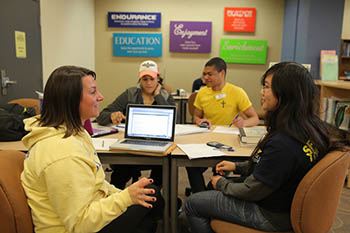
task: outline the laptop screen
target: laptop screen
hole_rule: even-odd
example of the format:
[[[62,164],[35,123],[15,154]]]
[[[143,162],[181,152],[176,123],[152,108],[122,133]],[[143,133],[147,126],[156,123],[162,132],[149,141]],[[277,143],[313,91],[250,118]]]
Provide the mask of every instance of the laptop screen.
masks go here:
[[[127,108],[127,116],[126,123],[125,138],[136,138],[140,139],[161,140],[172,141],[174,140],[176,108],[175,106],[148,105],[139,105],[129,104]]]

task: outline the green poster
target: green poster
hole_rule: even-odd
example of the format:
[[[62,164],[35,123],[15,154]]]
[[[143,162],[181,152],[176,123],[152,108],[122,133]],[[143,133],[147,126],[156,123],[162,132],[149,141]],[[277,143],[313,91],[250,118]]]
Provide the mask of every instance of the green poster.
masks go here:
[[[230,63],[236,63],[257,64],[265,64],[267,55],[267,40],[249,40],[227,39],[221,39],[220,52],[220,56],[225,62]]]

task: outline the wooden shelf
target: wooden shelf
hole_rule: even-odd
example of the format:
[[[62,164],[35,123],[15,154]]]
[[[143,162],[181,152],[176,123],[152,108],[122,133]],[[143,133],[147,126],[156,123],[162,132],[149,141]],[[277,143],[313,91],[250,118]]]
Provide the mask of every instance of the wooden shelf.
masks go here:
[[[330,87],[340,89],[350,90],[350,81],[339,80],[337,81],[329,81],[315,80],[315,84],[321,86]],[[350,97],[350,92],[349,95]]]
[[[341,76],[340,75],[339,80],[342,80],[348,82],[350,81],[350,79],[347,79],[346,76]]]
[[[315,84],[319,86],[320,88],[320,95],[321,99],[324,98],[334,97],[339,98],[350,98],[350,81],[339,80],[337,81],[327,81],[315,80]]]
[[[322,108],[323,98],[328,98],[332,97],[344,99],[350,99],[350,81],[339,80],[337,81],[329,81],[315,80],[315,84],[320,88],[320,112],[324,111],[323,110]]]

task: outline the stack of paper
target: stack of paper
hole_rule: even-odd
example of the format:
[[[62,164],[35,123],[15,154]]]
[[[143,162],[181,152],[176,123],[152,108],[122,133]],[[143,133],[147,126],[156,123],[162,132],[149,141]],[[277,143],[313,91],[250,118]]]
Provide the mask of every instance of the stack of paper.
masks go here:
[[[175,131],[175,135],[177,136],[189,134],[201,133],[210,132],[210,129],[206,128],[201,128],[196,125],[180,124],[176,124]]]
[[[185,152],[189,159],[207,158],[210,157],[224,156],[227,155],[227,154],[215,148],[208,146],[205,144],[177,144],[178,147]]]
[[[225,126],[216,126],[214,130],[213,129],[213,133],[219,133],[230,134],[234,134],[238,135],[239,133],[239,129],[235,127],[231,126],[233,127]]]
[[[122,132],[126,131],[125,130],[125,123],[121,123],[123,124],[120,124],[116,126],[117,125],[113,125],[110,127],[117,129]]]

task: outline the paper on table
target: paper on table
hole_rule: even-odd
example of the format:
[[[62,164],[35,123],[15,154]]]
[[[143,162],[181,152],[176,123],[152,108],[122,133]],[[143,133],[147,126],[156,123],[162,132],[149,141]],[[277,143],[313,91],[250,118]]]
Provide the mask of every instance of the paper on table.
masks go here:
[[[221,133],[230,134],[234,134],[238,135],[239,133],[239,129],[235,127],[221,126],[216,126],[214,130],[213,129],[213,133]]]
[[[125,132],[125,123],[121,123],[123,124],[116,125],[118,126],[114,125],[110,127],[114,128],[118,129],[118,130],[123,132],[124,130]]]
[[[175,133],[176,136],[189,134],[202,133],[206,132],[210,132],[211,131],[207,128],[201,128],[196,125],[184,124],[176,124]]]
[[[215,149],[212,147],[208,146],[205,144],[177,144],[178,147],[185,152],[189,159],[205,158],[210,157],[222,156],[227,155],[227,154],[219,150]]]
[[[111,145],[116,142],[118,141],[118,139],[108,138],[92,138],[92,141],[94,146],[96,150],[109,150],[110,145]]]

